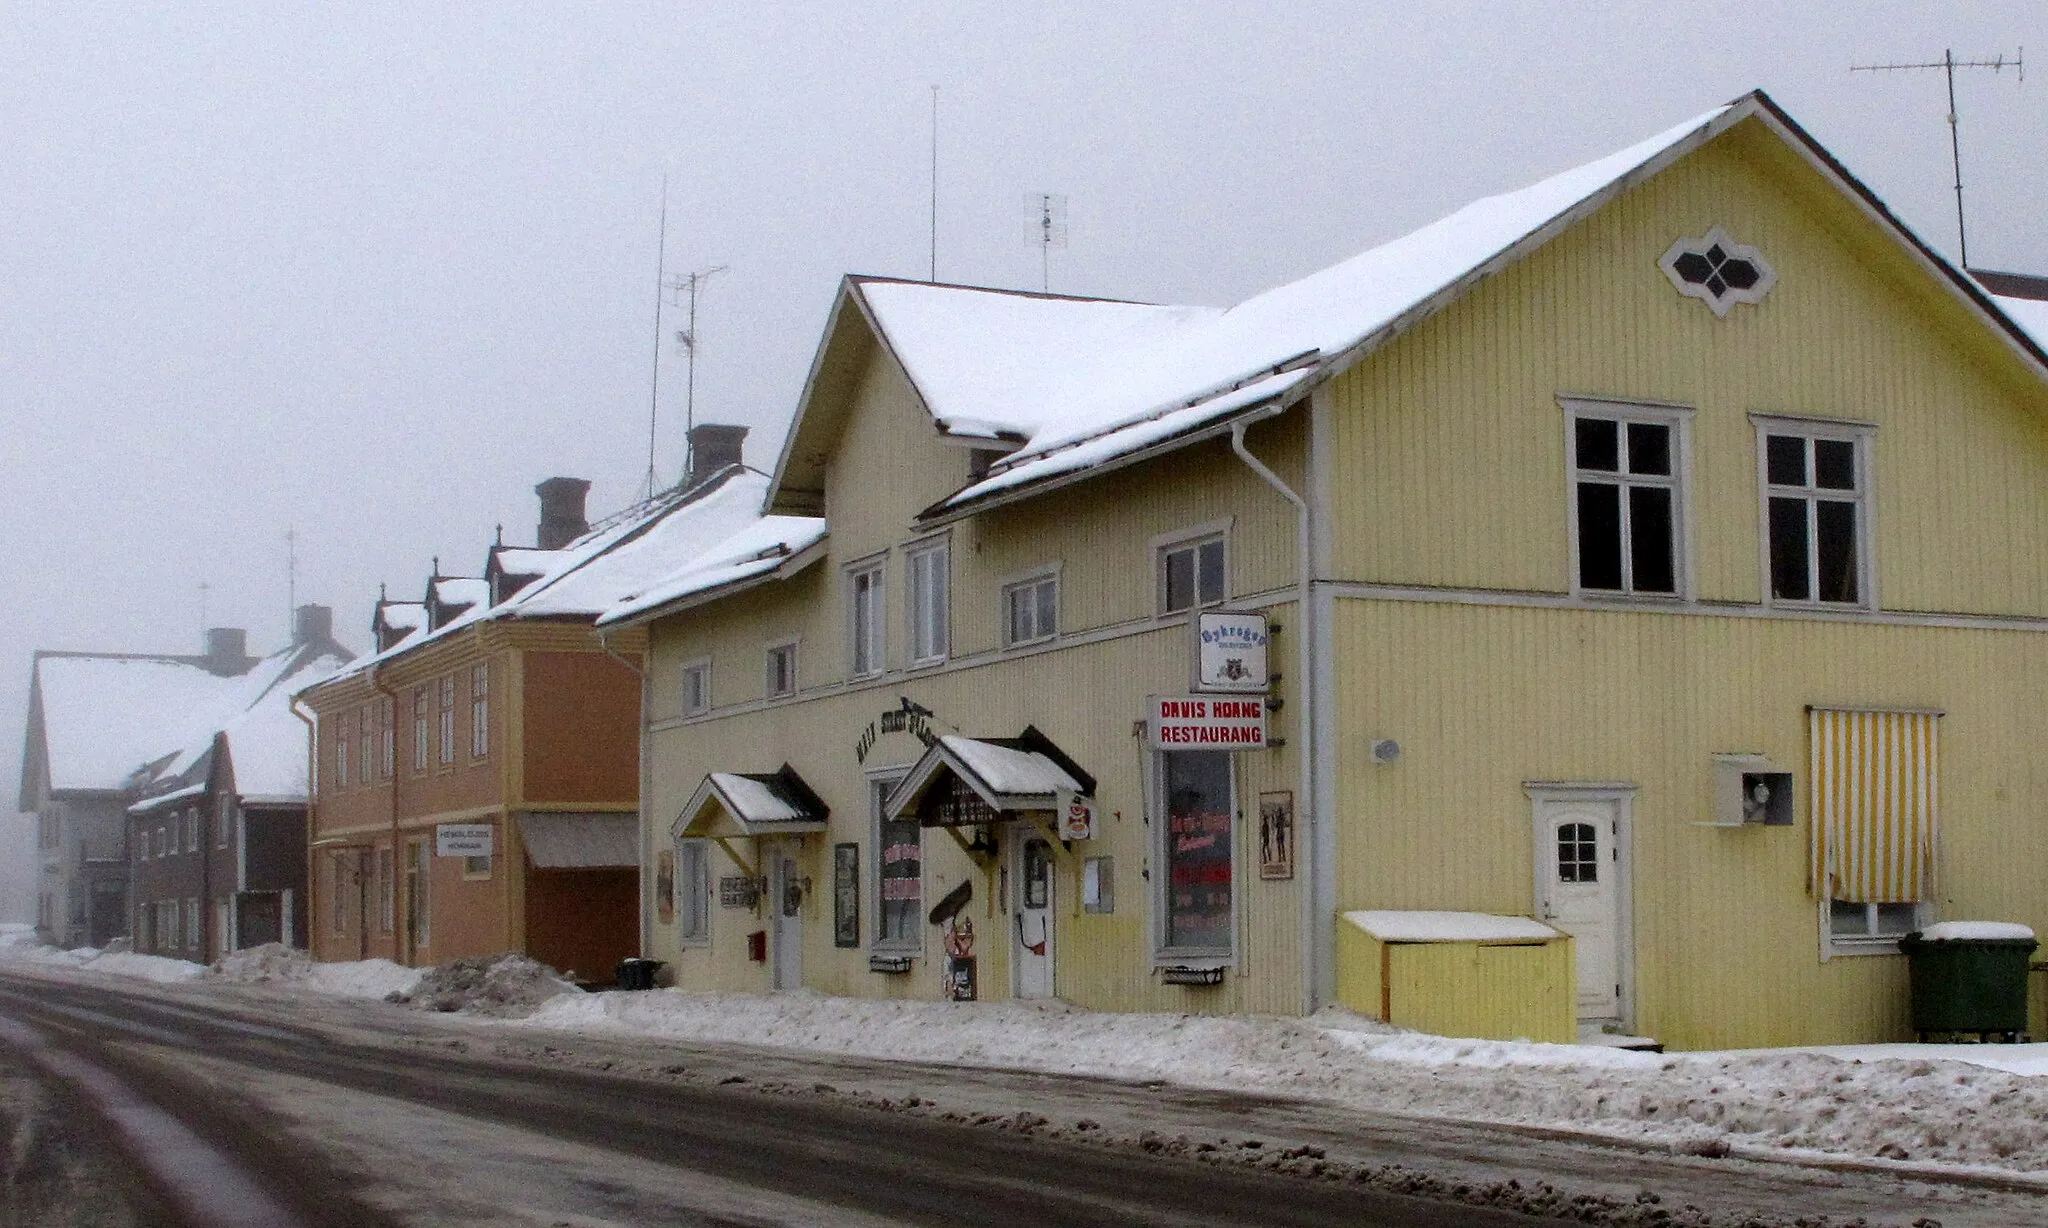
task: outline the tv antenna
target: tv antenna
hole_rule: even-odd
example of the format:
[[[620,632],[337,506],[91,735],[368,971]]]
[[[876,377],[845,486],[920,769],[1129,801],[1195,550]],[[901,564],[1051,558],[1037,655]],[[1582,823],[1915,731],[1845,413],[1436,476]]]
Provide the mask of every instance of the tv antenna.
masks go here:
[[[938,132],[939,86],[935,84],[930,86],[931,94],[930,143],[930,257],[929,280],[936,284],[936,253],[938,194]]]
[[[1999,73],[2009,67],[2016,70],[2020,83],[2024,83],[2023,45],[2010,60],[2001,53],[1990,59],[1956,60],[1952,49],[1945,49],[1942,61],[1851,65],[1850,72],[1883,72],[1943,69],[1946,75],[1948,102],[1947,121],[1951,130],[1952,161],[1956,202],[1960,265],[1966,270],[1970,267],[1968,259],[1959,146],[1959,116],[1955,94],[1955,74],[1957,69],[1981,69]]]
[[[1027,220],[1026,242],[1039,247],[1041,256],[1041,290],[1049,292],[1049,251],[1055,247],[1065,248],[1068,244],[1067,198],[1064,194],[1044,193],[1028,193],[1025,197]]]
[[[297,635],[296,575],[298,563],[296,552],[296,526],[288,528],[285,537],[287,548],[287,580],[288,620],[287,631],[288,641]]]
[[[700,342],[697,326],[697,306],[700,293],[710,277],[729,270],[729,266],[716,266],[667,279],[664,283],[669,290],[687,296],[687,323],[685,328],[676,332],[675,339],[687,356],[686,379],[686,452],[685,475],[689,473],[689,457],[694,444],[689,441],[694,425],[694,372]]]
[[[663,293],[666,284],[665,263],[666,204],[668,177],[663,174],[657,260],[657,283],[656,310],[654,314],[654,344],[651,364],[648,463],[643,485],[642,498],[651,498],[656,484],[656,429],[662,324]]]

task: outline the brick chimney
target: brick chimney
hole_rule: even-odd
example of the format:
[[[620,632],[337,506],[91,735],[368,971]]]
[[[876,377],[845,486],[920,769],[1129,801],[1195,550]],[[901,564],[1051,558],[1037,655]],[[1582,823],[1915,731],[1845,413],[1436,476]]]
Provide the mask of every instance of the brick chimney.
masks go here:
[[[254,662],[247,656],[246,631],[240,628],[217,628],[206,630],[203,666],[211,673],[222,676],[232,676],[245,673]]]
[[[695,426],[689,431],[690,461],[684,484],[686,490],[729,466],[742,463],[743,442],[749,430],[746,426],[707,423]]]
[[[294,646],[303,646],[324,644],[332,640],[332,609],[326,605],[307,604],[297,607],[295,614],[293,641]]]
[[[588,480],[559,476],[544,480],[534,488],[540,500],[540,518],[537,530],[537,547],[544,550],[561,549],[589,530],[584,503],[591,484]]]

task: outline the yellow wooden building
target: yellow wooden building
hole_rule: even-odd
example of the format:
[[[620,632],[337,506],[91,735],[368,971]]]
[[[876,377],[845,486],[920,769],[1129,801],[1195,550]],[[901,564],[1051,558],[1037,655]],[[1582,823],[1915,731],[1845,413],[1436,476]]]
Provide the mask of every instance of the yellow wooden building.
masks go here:
[[[1563,1025],[1648,1035],[1676,1048],[1876,1040],[1907,1034],[1901,934],[1938,918],[2048,923],[2048,776],[2033,754],[2048,702],[2048,357],[1978,284],[1931,252],[1766,96],[1754,93],[1613,156],[1496,199],[1223,312],[850,277],[838,295],[760,524],[608,613],[600,626],[646,628],[643,948],[689,987],[797,987],[860,996],[1048,996],[1105,1009],[1301,1012],[1387,979],[1339,964],[1378,942],[1339,936],[1345,913],[1460,912],[1538,920],[1572,940],[1486,956],[1491,993],[1572,1004]],[[1204,691],[1194,620],[1203,610],[1268,617],[1264,746],[1190,750],[1161,731]],[[1497,1002],[1417,1012],[1446,1031],[1556,1032]]]

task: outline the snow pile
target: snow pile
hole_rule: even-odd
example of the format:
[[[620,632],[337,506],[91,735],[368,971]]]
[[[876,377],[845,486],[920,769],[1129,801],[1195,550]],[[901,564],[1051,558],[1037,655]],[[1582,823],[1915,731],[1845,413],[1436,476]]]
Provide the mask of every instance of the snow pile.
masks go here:
[[[392,992],[386,1000],[444,1013],[458,1011],[497,1016],[520,1016],[560,995],[578,995],[582,992],[552,969],[518,952],[509,952],[498,955],[459,958],[426,970],[413,986]]]
[[[11,933],[8,941],[0,942],[0,960],[81,968],[103,973],[159,982],[172,982],[190,980],[207,972],[204,966],[166,957],[135,954],[125,950],[103,950],[95,948],[60,949],[35,943],[32,932],[26,942]]]
[[[425,973],[420,969],[406,968],[384,959],[339,963],[316,963],[307,952],[272,943],[232,953],[215,962],[210,971],[213,978],[234,983],[301,986],[334,996],[388,1000],[392,995],[411,993]]]
[[[25,923],[0,923],[0,950],[9,950],[20,947],[26,947],[39,945],[34,925]]]
[[[844,999],[805,992],[759,995],[663,991],[556,997],[514,1026],[763,1045],[886,1059],[1015,1068],[1306,1097],[1413,1115],[1541,1126],[1660,1144],[1691,1155],[1816,1153],[1938,1166],[2048,1171],[2048,1078],[1991,1068],[1992,1063],[2048,1074],[2048,1046],[1882,1046],[1667,1055],[1585,1046],[1447,1038],[1404,1032],[1339,1009],[1308,1018],[1091,1013],[1054,1003],[943,1003]]]

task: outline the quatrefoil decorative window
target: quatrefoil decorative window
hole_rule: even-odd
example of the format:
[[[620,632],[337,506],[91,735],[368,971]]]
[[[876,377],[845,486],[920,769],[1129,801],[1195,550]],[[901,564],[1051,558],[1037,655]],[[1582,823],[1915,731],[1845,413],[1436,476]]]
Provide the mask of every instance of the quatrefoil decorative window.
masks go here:
[[[1775,273],[1756,248],[1734,242],[1722,227],[1714,226],[1704,237],[1681,239],[1672,245],[1660,260],[1660,266],[1681,294],[1703,300],[1718,317],[1725,317],[1736,303],[1758,303],[1775,283]]]

